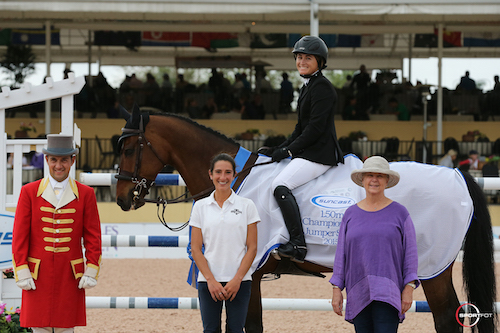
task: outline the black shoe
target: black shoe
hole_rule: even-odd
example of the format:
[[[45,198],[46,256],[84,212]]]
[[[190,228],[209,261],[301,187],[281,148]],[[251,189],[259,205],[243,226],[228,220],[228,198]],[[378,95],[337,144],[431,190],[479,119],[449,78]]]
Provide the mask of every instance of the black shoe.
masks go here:
[[[297,263],[304,263],[304,259],[307,253],[307,248],[302,246],[296,246],[289,242],[288,243],[280,245],[277,250],[280,256],[288,258],[292,261],[296,262]]]

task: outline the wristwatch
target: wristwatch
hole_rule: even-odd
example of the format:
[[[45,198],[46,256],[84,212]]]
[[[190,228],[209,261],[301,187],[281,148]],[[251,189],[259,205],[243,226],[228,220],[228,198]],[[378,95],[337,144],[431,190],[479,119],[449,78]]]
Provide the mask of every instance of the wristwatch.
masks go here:
[[[416,289],[416,284],[414,283],[409,282],[409,283],[406,284],[410,286],[414,289]]]

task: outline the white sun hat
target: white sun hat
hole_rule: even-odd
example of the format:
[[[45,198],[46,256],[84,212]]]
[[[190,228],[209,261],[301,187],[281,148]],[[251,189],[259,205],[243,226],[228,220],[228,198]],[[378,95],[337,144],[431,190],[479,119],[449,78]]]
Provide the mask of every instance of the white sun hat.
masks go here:
[[[362,187],[363,187],[362,181],[364,173],[376,173],[387,174],[389,177],[388,183],[386,189],[395,186],[399,182],[400,178],[399,173],[395,171],[390,169],[390,165],[386,159],[380,156],[373,156],[365,160],[364,164],[362,169],[353,170],[351,173],[351,178],[353,182]]]

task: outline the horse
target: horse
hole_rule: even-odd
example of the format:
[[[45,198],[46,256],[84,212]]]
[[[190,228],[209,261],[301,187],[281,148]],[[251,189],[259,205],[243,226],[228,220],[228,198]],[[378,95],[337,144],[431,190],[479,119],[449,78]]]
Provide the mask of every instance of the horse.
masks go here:
[[[277,163],[266,167],[255,164],[258,154],[248,152],[233,140],[220,133],[182,116],[171,114],[151,114],[135,108],[131,114],[123,113],[127,122],[120,139],[120,158],[117,188],[117,203],[123,210],[138,209],[145,203],[145,198],[157,175],[165,165],[173,166],[183,178],[189,191],[195,199],[206,196],[210,193],[213,186],[207,174],[211,158],[222,151],[237,157],[242,151],[249,157],[238,173],[235,186],[240,186],[256,168],[273,168]],[[490,317],[482,318],[473,329],[482,332],[494,332],[496,317],[494,306],[496,294],[493,253],[493,238],[490,218],[485,197],[481,189],[469,174],[465,173],[460,178],[465,182],[474,212],[464,233],[463,280],[469,303],[476,305],[484,313],[493,313]],[[449,332],[463,332],[463,326],[456,318],[460,304],[452,283],[453,260],[434,276],[421,281],[428,304],[433,316],[436,331],[440,333]],[[268,275],[293,274],[302,274],[320,276],[333,271],[331,267],[306,260],[303,264],[269,255],[252,275],[252,290],[245,328],[248,333],[263,332],[261,293],[260,284],[263,277]],[[445,201],[438,208],[443,210],[462,203]],[[268,222],[263,219],[259,226]],[[428,168],[440,168],[437,166],[428,166]],[[432,234],[437,231],[429,230]]]

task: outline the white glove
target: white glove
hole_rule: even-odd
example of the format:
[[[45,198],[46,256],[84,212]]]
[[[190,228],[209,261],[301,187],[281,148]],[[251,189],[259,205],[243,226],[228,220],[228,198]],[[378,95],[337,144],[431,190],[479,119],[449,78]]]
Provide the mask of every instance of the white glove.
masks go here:
[[[22,289],[27,291],[32,290],[36,290],[36,287],[34,281],[32,277],[28,277],[30,278],[23,279],[16,282],[17,286]]]
[[[80,280],[78,287],[80,289],[89,289],[95,287],[97,283],[97,281],[95,278],[85,275],[83,275]]]

